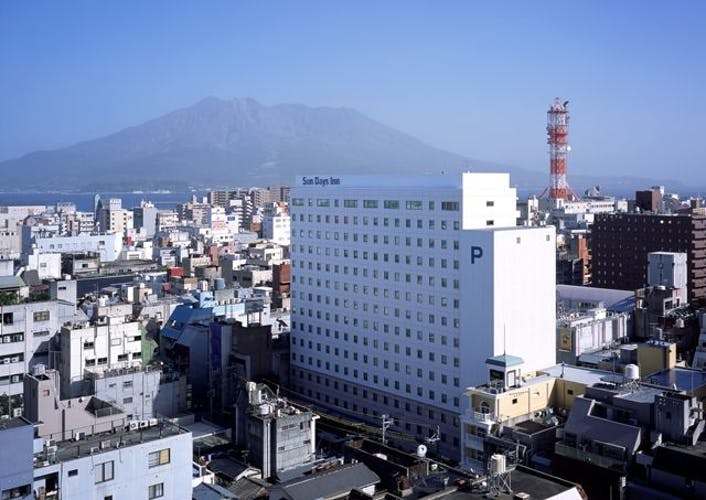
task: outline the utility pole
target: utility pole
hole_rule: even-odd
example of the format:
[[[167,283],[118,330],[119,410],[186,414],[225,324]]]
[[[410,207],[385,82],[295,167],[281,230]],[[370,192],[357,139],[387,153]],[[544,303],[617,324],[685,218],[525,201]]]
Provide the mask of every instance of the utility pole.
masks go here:
[[[384,415],[381,415],[382,423],[381,421],[382,437],[382,442],[384,446],[386,443],[386,432],[389,427],[394,424],[394,419],[390,417],[386,414],[382,414]]]

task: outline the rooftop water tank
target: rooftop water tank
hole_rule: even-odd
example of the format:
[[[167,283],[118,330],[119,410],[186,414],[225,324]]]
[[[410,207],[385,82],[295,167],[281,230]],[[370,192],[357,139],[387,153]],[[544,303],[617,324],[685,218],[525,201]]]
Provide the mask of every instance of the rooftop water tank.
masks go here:
[[[628,381],[636,381],[640,379],[640,370],[638,365],[632,364],[626,364],[624,371],[625,379]]]
[[[491,474],[504,474],[506,471],[506,457],[502,454],[492,454],[490,461],[490,470]]]

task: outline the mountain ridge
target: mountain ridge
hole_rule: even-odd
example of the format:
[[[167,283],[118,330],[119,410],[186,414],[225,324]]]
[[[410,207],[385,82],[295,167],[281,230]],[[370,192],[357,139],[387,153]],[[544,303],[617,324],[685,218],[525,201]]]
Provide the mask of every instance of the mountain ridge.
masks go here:
[[[84,141],[59,149],[32,152],[18,158],[0,162],[7,183],[30,189],[81,189],[97,181],[118,183],[138,189],[146,184],[153,185],[166,179],[195,186],[224,185],[257,185],[290,184],[297,174],[343,175],[347,173],[371,173],[410,174],[447,172],[454,173],[470,169],[485,171],[510,171],[513,184],[540,191],[549,179],[546,173],[472,159],[431,146],[410,135],[385,125],[349,107],[316,107],[287,103],[266,106],[251,98],[222,99],[208,96],[191,105],[102,137]],[[587,176],[575,176],[587,185],[622,185],[625,179]],[[650,185],[654,180],[639,180],[639,185]]]

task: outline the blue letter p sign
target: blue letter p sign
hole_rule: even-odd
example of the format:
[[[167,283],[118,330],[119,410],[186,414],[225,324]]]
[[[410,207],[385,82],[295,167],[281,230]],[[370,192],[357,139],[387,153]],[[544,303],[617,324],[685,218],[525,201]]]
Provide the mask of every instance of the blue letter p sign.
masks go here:
[[[476,259],[480,259],[481,258],[483,254],[483,250],[481,247],[477,246],[472,246],[471,249],[471,264],[474,264]]]

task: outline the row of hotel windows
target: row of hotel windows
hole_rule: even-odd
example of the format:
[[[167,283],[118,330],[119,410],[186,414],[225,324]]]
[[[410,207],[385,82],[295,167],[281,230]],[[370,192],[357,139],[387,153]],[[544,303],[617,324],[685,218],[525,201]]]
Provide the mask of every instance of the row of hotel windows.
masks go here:
[[[343,257],[347,259],[350,255],[354,259],[358,259],[360,254],[363,260],[368,260],[371,256],[373,261],[377,261],[388,262],[397,264],[412,265],[421,266],[425,265],[425,258],[421,255],[404,255],[404,262],[402,262],[402,256],[399,254],[382,253],[382,259],[380,259],[380,254],[376,252],[363,251],[343,249]],[[436,265],[437,257],[426,257],[426,266],[433,269]],[[440,268],[444,269],[449,268],[447,257],[439,259]],[[458,270],[460,267],[460,261],[452,258],[452,263],[453,269]],[[305,269],[305,260],[299,260],[299,269]],[[308,270],[313,270],[314,262],[308,261]],[[319,262],[316,263],[317,272],[322,270],[322,264]],[[330,264],[324,264],[328,269],[323,269],[330,273]],[[292,263],[296,268],[296,259]]]
[[[382,271],[382,275],[378,269],[372,269],[370,274],[365,266],[360,274],[363,278],[367,278],[371,274],[373,279],[380,279],[381,274],[384,280],[389,280],[391,275],[396,283],[401,281],[401,272],[396,272]],[[323,286],[327,289],[331,288],[331,284],[330,280],[323,280],[316,278],[309,277],[305,280],[303,276],[294,276],[292,279],[294,284],[298,283],[302,285],[314,286],[315,282],[317,289]],[[427,279],[428,286],[432,287],[436,286],[437,281],[435,276],[429,276]],[[442,277],[439,281],[441,288],[448,288],[448,278]],[[424,278],[422,275],[416,275],[416,284],[421,286],[425,285]],[[414,281],[411,274],[405,272],[405,282],[412,284]],[[358,268],[354,266],[350,275],[359,276]],[[341,289],[339,281],[334,281],[333,289],[338,290]],[[348,266],[342,266],[343,274],[348,276],[349,272]],[[347,282],[343,282],[343,290],[348,292],[350,284]],[[458,280],[453,280],[453,289],[459,289],[459,285]],[[442,306],[446,306],[447,297],[441,297],[441,302]],[[333,265],[334,272],[338,274],[340,269],[338,265]],[[330,267],[327,263],[324,267],[326,272],[330,272]],[[399,289],[394,294],[395,299],[399,299]],[[377,287],[373,287],[373,294],[377,296]],[[454,308],[458,308],[458,303],[454,299]],[[317,271],[321,270],[320,264],[317,263]],[[357,284],[353,284],[352,287],[357,287]],[[389,293],[383,296],[389,297]],[[357,288],[353,288],[354,292]]]
[[[418,359],[424,360],[424,351],[420,349],[413,350],[411,346],[405,346],[405,357],[413,357],[413,351],[415,352]],[[438,358],[441,365],[447,366],[448,362],[449,356],[445,354],[441,354]],[[428,351],[428,360],[431,362],[437,362],[437,355],[434,351]],[[379,358],[376,356],[371,356],[373,367],[379,367]],[[458,357],[453,357],[453,364],[454,368],[460,368],[460,361]],[[363,363],[368,364],[368,354],[361,354],[360,359]],[[359,361],[359,356],[357,352],[353,352],[352,357],[353,361]],[[393,365],[396,372],[400,372],[400,365],[396,361]],[[384,359],[383,368],[390,369],[389,361]],[[407,364],[406,375],[411,375],[411,367]],[[348,350],[343,349],[344,359],[348,359]],[[317,359],[317,367],[322,368],[322,359]],[[304,363],[304,356],[300,353],[299,361]],[[292,353],[292,360],[296,361],[297,358],[296,353]],[[326,369],[330,371],[330,366],[329,362],[325,362]],[[308,357],[308,364],[312,365],[312,358]],[[458,379],[454,377],[454,385],[457,385]],[[399,353],[398,345],[394,352]],[[338,372],[337,365],[335,371]]]
[[[384,316],[393,316],[397,318],[403,318],[402,311],[398,308],[393,308],[386,306],[381,307],[377,304],[369,304],[365,302],[361,302],[360,307],[363,312],[371,312],[378,315],[381,311]],[[416,318],[417,322],[425,322],[425,314],[421,311],[416,311],[416,316],[412,311],[408,309],[404,311],[404,319],[411,321]],[[362,327],[366,330],[370,328],[374,331],[380,331],[380,326],[379,322],[374,320],[371,322],[367,319],[362,319]],[[349,299],[343,299],[343,307],[347,309],[358,310],[360,304],[356,301],[349,302]],[[426,322],[431,325],[435,325],[437,316],[433,312],[426,315]],[[316,319],[325,319],[329,322],[331,316],[329,312],[324,312],[323,316],[321,311],[317,310],[316,315]],[[448,317],[444,316],[439,316],[439,324],[442,326],[448,326],[449,322]],[[460,328],[460,319],[454,318],[452,323],[455,328]],[[301,306],[298,311],[302,317],[305,315],[305,309]],[[353,326],[357,326],[358,322],[357,318],[353,318]],[[313,314],[310,309],[308,316],[314,318]],[[335,298],[333,303],[338,304],[339,299]],[[347,317],[344,316],[344,324],[347,324]],[[338,316],[334,314],[334,319]]]
[[[426,338],[422,330],[416,330],[416,340],[422,342],[435,343],[437,335],[432,332],[428,332]],[[344,342],[348,342],[351,337],[353,344],[358,344],[358,335],[354,334],[350,336],[347,332],[344,332],[342,337]],[[441,346],[449,346],[448,335],[439,335]],[[460,337],[452,337],[452,342],[453,348],[460,348]],[[292,331],[293,329],[292,342],[295,347],[297,336],[295,336],[296,325],[293,321]],[[411,328],[405,328],[405,338],[413,339]],[[362,336],[362,342],[363,346],[369,346],[369,340],[367,336]],[[372,345],[374,349],[379,349],[379,341],[376,339],[372,339]],[[395,325],[394,330],[395,336],[401,336],[401,328]],[[383,329],[384,333],[389,333],[391,327],[387,324],[383,324]],[[330,328],[325,328],[325,338],[331,338],[331,332]],[[383,340],[383,351],[389,351],[389,343]],[[322,327],[316,326],[316,335],[322,336]],[[337,340],[341,337],[338,330],[334,330],[334,339]],[[399,355],[399,345],[395,344],[394,351]],[[301,346],[303,347],[304,338],[299,337]],[[313,348],[311,339],[309,341],[309,349]],[[338,355],[337,347],[334,354]],[[325,353],[329,353],[328,346]],[[311,334],[311,329],[308,330]],[[321,345],[317,343],[317,346]]]
[[[371,360],[373,367],[380,367],[380,358],[366,354],[360,354],[354,351],[352,354],[352,361],[360,361],[367,365]],[[391,362],[387,359],[382,359],[382,365],[383,369],[388,370],[392,369],[394,372],[401,373],[402,371],[400,362]],[[422,368],[416,368],[416,374],[417,378],[421,378],[428,377],[428,380],[432,382],[436,381],[436,375],[434,370],[428,370],[426,376]],[[404,373],[408,376],[413,376],[415,370],[412,365],[404,364]],[[449,384],[447,374],[441,374],[440,382],[445,385]],[[292,360],[296,362],[298,358],[303,363],[304,357],[301,353],[297,359],[296,353],[292,353]],[[437,355],[433,352],[429,352],[429,361],[435,361]],[[459,377],[453,377],[453,387],[459,387]],[[448,357],[442,354],[440,357],[443,365],[447,364]],[[412,348],[406,346],[405,350],[408,357],[411,357]],[[343,349],[343,355],[344,359],[349,359],[348,350]],[[423,353],[421,349],[416,350],[418,358],[423,358]],[[320,359],[317,365],[320,366]],[[338,356],[338,352],[336,352],[335,356]],[[334,350],[338,351],[338,347]]]
[[[407,200],[404,205],[407,210],[422,210],[424,207],[424,202],[419,200]],[[441,204],[441,210],[448,211],[458,211],[461,204],[457,201],[443,201]],[[310,198],[306,199],[302,198],[293,198],[291,201],[292,206],[314,206],[314,201]],[[382,205],[385,209],[400,209],[401,205],[400,200],[383,200]],[[380,204],[378,199],[364,199],[362,202],[362,208],[379,208]],[[316,207],[322,208],[331,207],[332,200],[327,198],[318,198],[315,203]],[[357,208],[359,203],[358,199],[343,199],[343,208]],[[435,201],[428,201],[428,210],[435,210]],[[339,207],[340,199],[333,199],[333,205],[335,207]],[[492,202],[488,202],[492,204],[486,206],[493,206]]]
[[[379,331],[379,324],[376,320],[371,322],[367,319],[360,320],[355,316],[350,322],[348,316],[343,315],[341,323],[346,325],[350,323],[356,328],[360,323],[363,329],[367,329],[371,328],[375,331]],[[331,315],[328,311],[323,314],[319,309],[314,313],[311,309],[307,309],[300,307],[298,311],[299,317],[303,318],[307,316],[310,318],[325,319],[330,322]],[[415,316],[411,310],[404,310],[404,319],[411,321],[416,317],[416,321],[421,323],[425,321],[423,312],[417,311]],[[403,317],[400,308],[394,308],[382,306],[382,314],[385,316],[393,316],[398,319]],[[427,322],[432,325],[436,323],[436,317],[432,314],[427,314]],[[455,329],[460,329],[460,319],[454,318],[452,324]],[[441,316],[441,325],[445,327],[448,322],[445,316]],[[373,313],[379,313],[379,306],[374,304],[372,310]],[[333,318],[334,323],[339,323],[339,315],[334,313]],[[300,323],[300,327],[303,332],[304,325]],[[309,333],[311,333],[311,325],[308,325],[309,329]],[[357,309],[357,306],[353,309]]]
[[[353,379],[361,379],[366,382],[371,381],[375,385],[380,385],[380,377],[374,373],[371,377],[367,371],[363,370],[360,373],[358,369],[349,370],[348,366],[343,366],[343,375],[348,376],[351,371]],[[448,404],[449,400],[447,394],[442,392],[437,399],[436,390],[427,389],[426,397],[430,401],[438,401],[443,404]],[[393,380],[391,384],[390,378],[382,377],[382,386],[386,388],[392,388],[398,391],[402,391],[402,385],[399,380]],[[404,387],[404,392],[411,395],[415,392],[417,397],[425,397],[424,388],[421,386],[415,386],[416,391],[412,391],[413,385],[405,382]],[[453,406],[458,407],[460,403],[458,397],[453,397]],[[334,373],[341,373],[338,364],[334,364]],[[321,360],[317,360],[317,368],[322,368],[321,364]],[[308,359],[308,365],[313,366],[311,356]],[[329,366],[331,362],[325,362],[326,369],[330,370]],[[300,355],[300,361],[303,365],[303,356]],[[296,361],[294,354],[293,361]]]
[[[417,279],[413,279],[412,273],[404,273],[404,282],[412,284],[416,282],[417,285],[425,285],[425,276],[419,274],[415,275]],[[400,282],[402,274],[399,272],[390,273],[389,271],[383,271],[383,279],[388,280],[391,273],[395,282]],[[441,288],[448,288],[449,279],[445,277],[441,277],[439,283]],[[436,276],[428,276],[426,281],[430,287],[436,286]],[[457,279],[452,279],[452,288],[456,290],[460,289],[460,281]],[[354,276],[359,276],[358,267],[353,266],[350,273]],[[344,276],[349,274],[349,266],[342,266]],[[306,279],[309,286],[313,286],[313,278],[310,277]],[[368,268],[363,268],[361,275],[367,277]],[[305,284],[303,275],[298,277],[300,284]],[[376,275],[377,270],[373,270],[373,278],[378,278],[379,274]],[[334,267],[336,273],[338,273],[338,267],[336,264]],[[292,280],[296,284],[296,275]]]
[[[363,400],[371,399],[374,403],[380,401],[386,406],[392,403],[392,406],[397,409],[401,408],[400,401],[396,398],[390,398],[383,394],[380,398],[375,390],[359,389],[354,385],[349,386],[346,382],[330,381],[328,377],[324,376],[323,381],[326,388],[331,387],[338,392],[340,386],[343,392],[355,396],[361,395]],[[299,379],[311,382],[315,380],[317,385],[322,385],[321,375],[312,376],[312,373],[299,370]],[[404,402],[404,410],[410,414],[412,411],[412,404],[408,402]],[[304,385],[298,388],[303,394],[306,389],[308,396],[312,396],[311,390]],[[460,402],[459,397],[452,397],[453,407],[460,407]],[[429,407],[428,412],[429,418],[433,420],[436,416],[436,412]],[[423,408],[422,405],[415,405],[417,415],[422,415]],[[452,422],[454,427],[459,427],[458,417],[454,416]],[[443,412],[439,412],[441,423],[446,423],[446,418]],[[442,395],[444,401],[446,402],[449,398]],[[321,400],[321,395],[317,394],[317,399]],[[294,370],[294,377],[298,374]],[[335,405],[339,406],[338,402],[334,402]],[[357,406],[352,410],[357,411]],[[347,409],[348,405],[343,407]],[[329,402],[327,398],[326,402]]]
[[[308,214],[306,218],[306,222],[319,224],[324,223],[328,224],[332,223],[336,225],[341,223],[354,225],[375,226],[380,226],[380,217],[357,216],[317,215]],[[450,221],[446,220],[439,220],[439,227],[443,230],[448,230],[452,228],[455,230],[460,230],[460,222],[457,220]],[[390,227],[401,228],[403,219],[382,217],[382,227]],[[416,223],[413,223],[413,219],[406,218],[404,224],[404,228],[413,229],[424,229],[424,219],[416,219]],[[427,225],[427,229],[431,230],[435,230],[437,226],[435,219],[428,219]],[[304,214],[299,214],[299,222],[305,222]],[[297,225],[297,218],[295,214],[292,219],[296,228]]]
[[[379,296],[380,289],[377,287],[370,287],[367,285],[350,284],[347,282],[343,282],[343,291],[347,292],[351,291],[354,295],[362,291],[365,296],[371,293],[375,297]],[[413,302],[413,294],[408,291],[404,292],[404,300],[402,297],[402,292],[398,289],[391,290],[384,287],[382,295],[385,298],[394,297],[395,300]],[[324,296],[322,301],[322,295],[316,294],[316,303],[322,303],[329,305],[340,306],[340,299],[337,297]],[[424,304],[426,296],[428,305],[433,306],[437,306],[436,296],[432,295],[425,296],[423,293],[416,293],[416,304]],[[300,290],[298,297],[301,300],[308,299],[308,302],[313,302],[314,298],[312,293],[306,294]],[[441,296],[439,303],[442,307],[448,307],[450,300],[445,296]],[[452,304],[455,309],[459,309],[459,299],[453,299]],[[363,310],[368,311],[368,304],[363,302]],[[338,281],[336,281],[333,286],[337,291],[339,288]],[[344,299],[343,307],[348,307],[347,302],[348,299]],[[329,288],[330,283],[327,279],[325,288]],[[353,301],[354,307],[357,309],[357,301]],[[292,297],[297,298],[297,293],[295,291]]]
[[[425,239],[420,237],[415,238],[409,237],[404,237],[404,246],[400,236],[396,236],[382,235],[382,244],[388,245],[424,248],[426,247],[430,249],[436,248],[436,239],[432,238],[427,238],[425,243]],[[327,240],[339,241],[340,232],[316,231],[308,230],[308,239]],[[450,245],[454,250],[460,249],[460,244],[458,240],[439,239],[439,246],[442,250],[449,249]],[[368,243],[379,244],[380,240],[379,235],[375,234],[370,235],[366,233],[361,235],[360,240],[363,243]],[[344,242],[352,241],[359,242],[359,236],[357,232],[351,234],[344,232],[342,238]],[[304,230],[299,230],[299,238],[305,238],[305,234]],[[300,252],[304,253],[304,246],[300,244],[299,248]],[[296,238],[296,230],[294,234]]]
[[[405,374],[412,377],[413,371],[411,366],[405,364]],[[441,374],[441,383],[445,385],[449,385],[447,374]],[[417,378],[424,378],[424,371],[420,368],[416,368]],[[430,381],[435,381],[435,372],[429,369],[428,376]],[[453,377],[453,386],[459,388],[460,384],[458,377]],[[334,380],[334,389],[338,390],[338,382]],[[320,376],[316,374],[316,380],[320,385]],[[327,377],[324,377],[327,386],[329,386],[329,381]],[[356,388],[353,386],[353,395],[357,395]],[[310,372],[308,375],[310,382],[312,379],[312,375]],[[347,391],[347,384],[343,384],[344,388],[344,391]],[[400,371],[397,366],[395,371],[398,372]],[[443,402],[446,402],[446,398],[443,398]],[[399,388],[397,384],[395,388]],[[394,364],[398,366],[398,363]],[[302,370],[301,373],[305,373]]]

